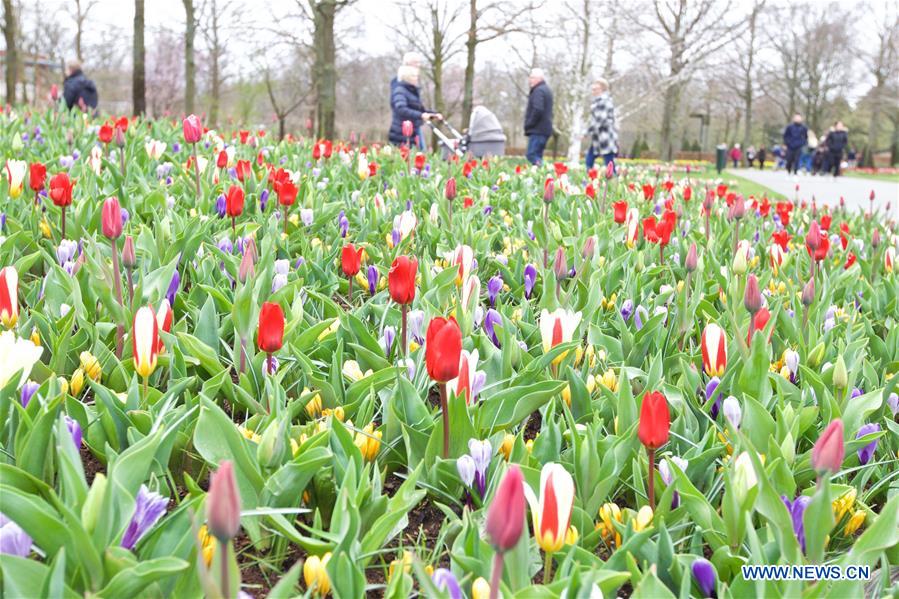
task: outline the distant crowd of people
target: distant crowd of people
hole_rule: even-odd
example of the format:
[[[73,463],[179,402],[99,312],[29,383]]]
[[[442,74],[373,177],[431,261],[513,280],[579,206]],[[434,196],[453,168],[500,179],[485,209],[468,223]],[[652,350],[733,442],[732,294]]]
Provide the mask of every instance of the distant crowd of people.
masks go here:
[[[805,126],[801,114],[796,114],[784,130],[781,144],[774,145],[771,149],[775,169],[785,169],[788,173],[796,175],[800,172],[816,175],[825,174],[840,176],[844,161],[851,166],[855,163],[857,156],[855,149],[849,146],[848,132],[842,121],[835,122],[821,138]],[[744,159],[747,166],[751,169],[756,161],[759,169],[763,169],[768,152],[764,145],[756,151],[751,145],[744,153],[739,143],[731,147],[728,156],[734,168],[741,166]]]

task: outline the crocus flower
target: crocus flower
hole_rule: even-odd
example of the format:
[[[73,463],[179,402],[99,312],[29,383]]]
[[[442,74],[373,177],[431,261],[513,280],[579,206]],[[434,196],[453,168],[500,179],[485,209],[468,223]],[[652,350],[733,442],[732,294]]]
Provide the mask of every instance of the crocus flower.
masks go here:
[[[327,596],[331,588],[331,583],[327,571],[327,566],[332,556],[332,552],[327,552],[321,557],[315,555],[311,555],[307,557],[303,565],[303,574],[307,589],[314,590],[315,593],[322,597]]]
[[[437,589],[448,594],[450,599],[463,599],[462,591],[456,578],[451,571],[445,568],[437,568],[432,575],[432,580]]]
[[[31,553],[32,540],[30,536],[20,527],[0,511],[0,554],[11,555],[21,557],[26,557]]]
[[[640,305],[636,309],[634,315],[634,323],[637,330],[641,330],[644,324],[644,320],[648,320],[649,316],[648,312],[644,306]]]
[[[220,219],[226,215],[227,204],[226,199],[224,194],[220,194],[216,199],[215,205],[215,209]]]
[[[82,430],[80,424],[75,420],[68,416],[64,416],[65,424],[76,448],[76,450],[80,450],[82,439]]]
[[[623,303],[620,312],[622,319],[626,322],[628,321],[633,313],[634,309],[634,302],[630,299],[626,299]]]
[[[860,465],[866,465],[873,456],[876,450],[879,440],[875,439],[857,450]],[[872,422],[861,426],[857,433],[856,440],[870,434],[880,431],[880,425]]]
[[[496,275],[489,279],[487,286],[488,295],[488,299],[491,307],[494,307],[497,296],[502,289],[503,285],[502,276]]]
[[[39,388],[39,384],[33,381],[29,380],[22,386],[22,388],[20,396],[20,400],[22,407],[26,407],[38,389]]]
[[[887,404],[894,418],[898,412],[899,414],[899,393],[894,392],[889,395],[887,400]]]
[[[440,383],[446,383],[459,376],[460,357],[462,350],[462,341],[461,332],[455,318],[446,319],[438,317],[431,320],[427,329],[426,350],[426,365],[430,378]]]
[[[662,479],[666,486],[670,486],[673,481],[673,473],[668,462],[674,463],[682,472],[686,472],[688,461],[676,456],[671,456],[666,460],[662,460],[659,464],[659,472]],[[679,506],[679,494],[675,491],[672,498],[671,508],[674,509]]]
[[[380,278],[380,276],[376,266],[370,265],[367,270],[367,277],[369,288],[370,295],[374,295],[377,289],[377,285]]]
[[[179,288],[180,284],[180,275],[177,269],[174,272],[166,293],[166,297],[171,305],[174,305],[175,296]]]
[[[338,224],[340,232],[340,237],[344,238],[348,235],[349,222],[344,211],[341,211],[338,218]]]
[[[705,598],[711,598],[716,596],[716,571],[712,563],[704,558],[698,558],[691,564],[691,570],[693,577]]]
[[[57,256],[60,266],[70,261],[73,260],[78,249],[78,245],[77,241],[64,239],[60,243],[56,251]]]
[[[9,329],[15,326],[18,319],[18,274],[15,266],[6,266],[0,270],[0,322],[5,327]]]
[[[487,440],[479,441],[475,439],[470,439],[468,443],[469,453],[472,457],[475,468],[475,475],[474,480],[480,495],[483,499],[486,489],[486,473],[493,453],[491,443]]]
[[[812,467],[816,470],[821,471],[825,471],[836,472],[840,470],[844,456],[843,428],[843,424],[842,420],[838,418],[830,422],[815,444],[812,451],[811,460]]]
[[[532,264],[527,264],[524,269],[524,282],[525,298],[530,299],[536,280],[537,274],[537,268]]]
[[[134,513],[121,541],[121,546],[126,549],[132,550],[136,544],[156,523],[165,513],[169,500],[158,493],[150,491],[146,486],[142,484],[137,494]]]
[[[539,324],[541,333],[542,343],[544,353],[548,353],[554,346],[571,341],[580,323],[582,316],[580,312],[574,312],[558,307],[554,312],[550,313],[545,308],[541,312]],[[553,360],[553,365],[558,365],[568,352],[564,352]]]
[[[476,468],[474,460],[469,454],[464,454],[456,461],[456,466],[461,480],[466,487],[472,487],[474,482]]]
[[[739,428],[742,417],[742,412],[739,401],[733,396],[729,396],[724,400],[722,409],[726,419],[736,428]]]
[[[414,340],[420,345],[425,341],[424,337],[422,333],[422,328],[424,321],[424,310],[411,310],[408,315],[408,319],[409,333]]]
[[[260,309],[257,343],[260,350],[269,354],[273,353],[281,349],[283,342],[283,338],[285,322],[285,318],[280,304],[272,302],[265,302]]]
[[[716,376],[710,379],[706,386],[705,393],[706,402],[714,396],[714,402],[710,408],[710,415],[713,420],[716,419],[721,405],[721,394],[715,394],[716,390],[720,383],[720,379]]]
[[[237,486],[232,463],[226,460],[220,463],[219,467],[212,476],[207,497],[206,511],[209,530],[220,542],[225,543],[237,535],[240,527],[240,497]]]
[[[501,347],[500,341],[495,330],[496,325],[502,326],[502,318],[499,312],[492,308],[487,310],[484,320],[484,332],[491,341],[497,348]]]
[[[727,338],[722,328],[714,323],[709,323],[704,329],[701,336],[701,346],[702,358],[704,369],[707,375],[712,376],[723,376],[727,361]]]
[[[791,517],[794,532],[804,554],[806,550],[806,539],[804,530],[803,517],[805,511],[811,501],[811,497],[805,495],[801,495],[791,502],[785,495],[781,497]]]
[[[381,345],[384,352],[386,356],[389,356],[395,339],[396,332],[394,327],[390,326],[386,326],[381,337]]]
[[[563,549],[569,528],[575,493],[573,478],[560,463],[547,463],[542,467],[539,491],[539,498],[529,486],[524,485],[524,494],[530,506],[535,538],[539,547],[549,554]]]
[[[312,209],[304,208],[300,210],[300,218],[304,225],[308,227],[312,225],[314,218],[314,214]]]
[[[156,317],[151,307],[146,306],[139,308],[134,317],[132,331],[132,344],[135,372],[145,379],[155,370],[157,359],[157,349],[159,342],[158,325]]]

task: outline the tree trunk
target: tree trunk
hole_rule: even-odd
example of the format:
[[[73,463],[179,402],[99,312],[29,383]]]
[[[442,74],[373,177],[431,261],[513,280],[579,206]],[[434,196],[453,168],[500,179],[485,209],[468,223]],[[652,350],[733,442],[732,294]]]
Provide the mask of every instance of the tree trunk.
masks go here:
[[[3,27],[6,46],[5,67],[6,99],[7,104],[13,105],[16,101],[16,89],[18,69],[18,54],[16,44],[16,36],[17,32],[16,19],[12,0],[3,0],[4,12],[4,22]]]
[[[336,0],[321,0],[313,5],[314,21],[315,62],[314,68],[316,75],[317,125],[317,134],[319,138],[332,139],[335,134],[336,95],[336,50],[334,34],[335,17],[337,10]]]
[[[145,86],[145,56],[144,27],[145,23],[144,14],[144,0],[135,0],[135,7],[133,35],[133,75],[132,79],[133,103],[133,115],[143,115],[146,109]]]
[[[81,0],[75,0],[76,8],[76,34],[75,38],[76,56],[79,62],[83,62],[82,47],[82,41],[84,17],[81,8]]]
[[[211,13],[211,25],[210,72],[211,96],[209,100],[209,111],[207,119],[210,127],[215,127],[218,121],[219,103],[221,83],[220,64],[220,60],[222,53],[219,34],[219,14],[216,1],[212,0]]]
[[[743,94],[745,113],[745,124],[742,144],[744,149],[749,147],[751,139],[753,100],[753,80],[752,80],[755,49],[756,29],[756,25],[758,13],[760,7],[757,3],[754,7],[749,19],[749,34],[748,61],[744,75],[744,87]]]
[[[196,22],[194,0],[183,0],[186,17],[185,46],[185,87],[184,108],[185,114],[194,114],[195,108],[196,84],[195,79],[196,75],[195,52],[194,48],[196,32]]]
[[[477,23],[478,17],[477,4],[477,0],[470,0],[470,20],[466,43],[467,54],[466,59],[466,64],[464,76],[464,85],[462,111],[462,126],[467,127],[470,120],[471,114],[473,107],[473,89],[475,74],[475,63],[477,42]]]
[[[665,161],[669,161],[673,160],[674,154],[674,141],[672,137],[676,124],[676,119],[679,108],[681,93],[681,82],[676,82],[669,86],[665,92],[664,103],[660,136],[660,160]],[[677,76],[677,73],[672,73],[673,78]]]

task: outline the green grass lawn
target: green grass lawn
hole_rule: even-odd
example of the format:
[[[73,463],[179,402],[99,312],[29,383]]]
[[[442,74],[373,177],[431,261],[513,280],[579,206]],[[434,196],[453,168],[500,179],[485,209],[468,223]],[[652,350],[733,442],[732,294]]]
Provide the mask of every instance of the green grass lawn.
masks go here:
[[[851,171],[846,171],[842,172],[846,176],[856,178],[878,180],[899,183],[899,174],[874,174]]]
[[[731,173],[727,170],[722,171],[720,176],[714,168],[704,168],[706,169],[692,171],[689,175],[691,180],[710,181],[715,181],[720,180],[727,184],[731,188],[747,197],[751,195],[758,197],[766,196],[771,200],[780,200],[787,199],[782,195],[760,184],[738,176]],[[688,175],[683,172],[679,172],[674,177],[679,180],[684,178]]]

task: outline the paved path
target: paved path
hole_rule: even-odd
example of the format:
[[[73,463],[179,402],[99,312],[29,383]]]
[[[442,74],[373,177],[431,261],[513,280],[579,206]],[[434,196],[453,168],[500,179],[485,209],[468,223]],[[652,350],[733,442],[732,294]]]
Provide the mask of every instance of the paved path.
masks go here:
[[[872,188],[876,194],[875,209],[882,212],[890,202],[890,217],[895,218],[899,217],[899,183],[889,181],[851,177],[812,176],[799,174],[798,178],[782,171],[739,169],[734,170],[728,169],[727,172],[753,181],[792,199],[795,193],[795,186],[798,182],[800,199],[810,199],[813,195],[819,204],[838,205],[840,196],[845,198],[847,209],[852,210],[859,208],[869,210],[869,196]]]

